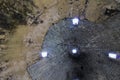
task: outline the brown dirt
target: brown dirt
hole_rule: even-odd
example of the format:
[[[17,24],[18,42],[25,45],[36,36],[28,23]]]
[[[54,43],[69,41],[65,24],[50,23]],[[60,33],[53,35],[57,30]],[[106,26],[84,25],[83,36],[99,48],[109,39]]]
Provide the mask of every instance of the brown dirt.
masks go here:
[[[41,48],[42,43],[45,35],[51,25],[61,19],[65,17],[80,16],[85,8],[85,0],[71,0],[71,2],[68,0],[34,0],[36,4],[39,8],[39,10],[44,12],[40,17],[40,18],[44,22],[35,26],[28,26],[20,25],[16,30],[12,36],[11,34],[8,44],[8,48],[2,56],[0,55],[1,59],[0,57],[0,80],[31,80],[31,79],[27,71],[27,67],[39,59],[39,57],[38,53]],[[86,17],[88,20],[96,22],[96,21],[104,19],[106,16],[103,15],[105,7],[111,7],[113,6],[115,9],[116,7],[117,6],[115,2],[111,0],[102,0],[104,1],[96,0],[89,0],[88,6],[86,9]]]

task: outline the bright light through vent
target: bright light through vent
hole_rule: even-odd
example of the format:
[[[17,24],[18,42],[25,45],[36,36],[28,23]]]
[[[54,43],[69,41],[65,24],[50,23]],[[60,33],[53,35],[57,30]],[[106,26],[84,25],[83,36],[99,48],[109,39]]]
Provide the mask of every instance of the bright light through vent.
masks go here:
[[[79,19],[77,18],[73,18],[72,21],[73,25],[78,25],[79,23]]]
[[[41,51],[41,56],[45,58],[46,57],[48,56],[48,52],[44,51],[42,53]]]
[[[77,53],[77,49],[72,49],[72,53],[75,54]]]
[[[108,57],[113,59],[117,59],[117,54],[115,53],[110,53],[109,52]]]

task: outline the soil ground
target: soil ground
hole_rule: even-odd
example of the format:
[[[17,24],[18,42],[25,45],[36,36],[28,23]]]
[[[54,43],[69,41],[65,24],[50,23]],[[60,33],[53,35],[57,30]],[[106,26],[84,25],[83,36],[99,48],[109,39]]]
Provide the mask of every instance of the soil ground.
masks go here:
[[[37,25],[27,26],[29,25],[20,25],[15,31],[9,38],[9,42],[7,43],[8,49],[9,50],[4,50],[1,52],[0,53],[0,80],[31,80],[30,76],[27,71],[27,67],[34,63],[40,59],[38,54],[41,49],[42,44],[46,33],[51,25],[57,22],[65,17],[78,16],[80,11],[80,13],[85,10],[85,0],[80,0],[80,2],[72,0],[70,2],[67,0],[34,0],[37,6],[39,11],[43,12],[39,19],[44,21],[41,23]],[[100,2],[100,4],[96,5],[96,2],[97,4],[99,0],[94,1],[94,5],[92,5],[94,0],[90,0],[89,7],[90,8],[86,9],[86,18],[87,16],[88,20],[95,21],[99,19],[97,18],[103,18],[103,19],[107,16],[105,15],[100,15],[104,13],[104,10],[107,7],[105,6],[109,7],[113,6],[115,9],[116,3],[111,4],[111,2],[107,0],[105,1],[106,4]],[[120,23],[118,22],[114,22],[113,24]],[[107,25],[112,23],[108,23],[105,25]],[[101,3],[101,6],[97,6],[100,5]],[[79,9],[75,9],[78,8],[79,6]],[[107,1],[109,2],[107,3],[106,1]],[[91,12],[90,14],[88,13]],[[100,11],[101,13],[99,14]],[[103,12],[101,12],[102,10]],[[111,20],[110,22],[112,22]],[[92,10],[94,11],[91,11]],[[95,14],[97,15],[94,15]]]

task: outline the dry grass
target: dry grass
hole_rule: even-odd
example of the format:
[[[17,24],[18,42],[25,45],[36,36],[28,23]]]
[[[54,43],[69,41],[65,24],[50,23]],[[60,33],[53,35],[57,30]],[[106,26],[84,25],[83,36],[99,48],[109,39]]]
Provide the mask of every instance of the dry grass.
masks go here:
[[[61,18],[58,14],[58,8],[53,4],[56,4],[55,0],[40,0],[42,1],[38,0],[34,0],[37,6],[39,6],[40,10],[44,9],[44,7],[48,7],[50,9],[46,9],[44,13],[40,18],[45,21],[44,22],[44,23],[38,25],[33,27],[30,27],[22,25],[18,26],[18,27],[15,31],[13,35],[11,35],[8,43],[8,51],[7,49],[5,56],[0,60],[9,60],[9,66],[7,70],[8,71],[3,71],[5,72],[5,76],[6,78],[6,74],[13,74],[13,76],[15,79],[16,80],[31,80],[28,74],[26,68],[27,70],[28,64],[29,64],[33,63],[36,59],[38,56],[38,51],[39,51],[43,41],[45,35],[47,31],[51,25],[53,23],[57,21]],[[25,38],[30,36],[34,42],[34,44],[26,47],[24,41]]]
[[[8,50],[7,50],[5,55],[0,59],[3,60],[7,60],[9,61],[7,66],[7,70],[3,72],[2,76],[8,77],[5,75],[8,75],[8,73],[11,73],[16,80],[22,80],[20,79],[25,80],[25,79],[29,80],[29,77],[26,70],[27,65],[26,63],[26,59],[25,61],[26,54],[23,53],[24,50],[25,52],[25,48],[26,50],[24,43],[23,45],[24,36],[28,34],[27,33],[31,30],[30,29],[29,27],[24,25],[22,25],[18,26],[19,27],[15,30],[14,35],[11,35],[11,36],[8,43],[7,42],[8,48]]]
[[[24,54],[23,56],[22,51],[24,51],[25,47],[23,44],[24,35],[26,35],[29,31],[30,30],[28,26],[21,25],[19,26],[18,27],[14,33],[14,35],[10,37],[10,39],[8,43],[8,54],[6,56],[7,59],[12,60],[21,60],[21,58],[24,58]]]

